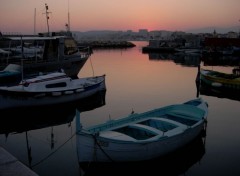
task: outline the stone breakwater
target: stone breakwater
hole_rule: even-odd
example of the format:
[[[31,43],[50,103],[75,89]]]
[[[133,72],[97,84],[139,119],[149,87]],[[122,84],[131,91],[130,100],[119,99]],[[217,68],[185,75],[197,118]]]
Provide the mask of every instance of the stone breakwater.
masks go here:
[[[131,42],[127,41],[88,41],[84,42],[79,42],[78,45],[80,47],[88,46],[94,49],[95,48],[126,48],[135,47],[136,45]]]

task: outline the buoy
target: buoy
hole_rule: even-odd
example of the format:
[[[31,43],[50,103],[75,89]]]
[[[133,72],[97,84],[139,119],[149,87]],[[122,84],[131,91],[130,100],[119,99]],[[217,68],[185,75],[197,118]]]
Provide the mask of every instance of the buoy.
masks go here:
[[[52,92],[52,95],[55,96],[59,96],[63,93],[59,92]]]

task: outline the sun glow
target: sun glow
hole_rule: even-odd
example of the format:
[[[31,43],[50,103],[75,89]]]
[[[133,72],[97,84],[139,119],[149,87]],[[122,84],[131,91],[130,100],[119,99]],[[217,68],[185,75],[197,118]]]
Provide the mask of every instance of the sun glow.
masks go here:
[[[200,28],[212,26],[226,27],[233,26],[239,26],[239,11],[240,1],[234,0],[225,1],[213,0],[209,1],[205,0],[200,1],[184,0],[180,1],[176,0],[161,1],[151,0],[147,1],[143,0],[133,0],[129,1],[123,0],[116,0],[112,1],[106,0],[90,0],[92,1],[85,0],[79,1],[75,0],[61,1],[54,3],[57,1],[49,0],[47,3],[51,12],[49,22],[51,30],[65,30],[65,24],[68,23],[68,9],[70,14],[71,29],[80,31],[95,30],[131,30],[136,31],[140,29],[157,30],[183,30],[193,28]],[[46,30],[46,21],[44,14],[45,2],[24,0],[19,1],[11,0],[1,2],[0,11],[1,31],[6,32],[26,32],[28,33],[33,31],[34,10],[36,7],[36,25],[38,31]]]

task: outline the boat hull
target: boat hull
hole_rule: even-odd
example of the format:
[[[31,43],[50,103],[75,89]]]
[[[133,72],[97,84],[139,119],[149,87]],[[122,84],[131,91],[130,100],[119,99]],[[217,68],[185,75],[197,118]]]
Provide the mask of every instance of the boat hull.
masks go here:
[[[155,175],[160,171],[162,175],[181,175],[185,173],[194,165],[200,162],[203,157],[205,153],[204,138],[200,135],[187,145],[173,153],[167,155],[163,157],[160,157],[150,160],[135,162],[108,162],[80,163],[79,165],[84,174],[89,175],[101,175],[110,176],[117,171],[119,175],[125,175],[127,170],[128,173],[134,173],[134,175]]]
[[[72,102],[77,101],[82,99],[93,95],[103,90],[106,90],[105,79],[105,75],[102,76],[102,81],[99,82],[90,86],[83,88],[77,88],[70,90],[66,90],[50,92],[28,92],[30,93],[22,92],[15,92],[2,90],[0,93],[0,109],[16,108],[25,107],[32,107],[43,106],[60,104]]]
[[[13,85],[19,83],[21,80],[21,73],[6,73],[6,75],[0,74],[0,86],[11,85]]]
[[[91,161],[102,162],[121,161],[119,162],[128,161],[138,161],[147,160],[159,157],[165,155],[182,147],[191,141],[198,136],[204,127],[204,122],[203,122],[193,129],[188,129],[183,133],[179,134],[175,136],[149,143],[148,142],[136,143],[124,143],[112,140],[112,141],[102,138],[96,138],[92,135],[82,134],[81,136],[77,136],[77,142],[78,150],[79,162],[87,162]],[[96,142],[97,139],[97,144]]]

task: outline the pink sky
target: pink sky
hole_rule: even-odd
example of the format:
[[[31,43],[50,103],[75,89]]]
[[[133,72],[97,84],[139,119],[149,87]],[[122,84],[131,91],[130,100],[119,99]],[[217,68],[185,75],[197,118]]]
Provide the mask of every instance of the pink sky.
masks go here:
[[[195,28],[212,27],[225,27],[240,26],[240,15],[239,10],[240,4],[240,0],[43,0],[0,0],[0,31],[5,32],[34,33],[34,10],[36,7],[36,32],[43,32],[47,31],[46,19],[43,13],[45,12],[45,2],[49,7],[49,12],[51,12],[49,21],[50,31],[54,31],[65,30],[65,25],[68,20],[68,6],[69,4],[70,20],[70,24],[71,30],[76,31],[103,30],[129,30],[138,31],[139,29],[158,30],[186,30]]]

